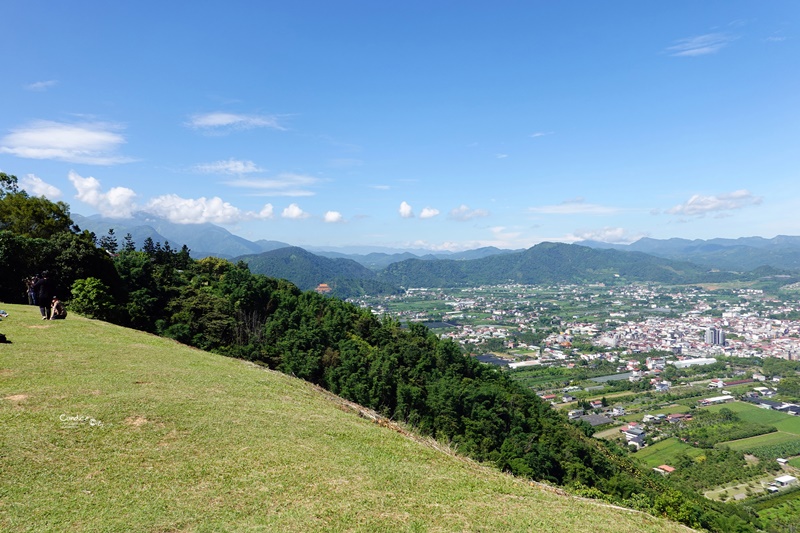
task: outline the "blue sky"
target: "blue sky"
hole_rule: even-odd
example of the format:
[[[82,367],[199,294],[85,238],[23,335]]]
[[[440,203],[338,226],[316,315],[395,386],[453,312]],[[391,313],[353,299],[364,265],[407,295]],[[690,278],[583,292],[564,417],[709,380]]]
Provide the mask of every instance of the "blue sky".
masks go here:
[[[0,171],[17,175],[29,193],[67,202],[74,213],[125,218],[139,210],[182,223],[214,222],[245,238],[334,247],[358,245],[459,250],[488,246],[524,248],[545,240],[571,242],[588,238],[627,243],[643,236],[696,238],[800,235],[800,26],[800,3],[793,0],[630,2],[323,1],[263,2],[50,2],[5,1],[0,8],[5,31],[0,46]]]

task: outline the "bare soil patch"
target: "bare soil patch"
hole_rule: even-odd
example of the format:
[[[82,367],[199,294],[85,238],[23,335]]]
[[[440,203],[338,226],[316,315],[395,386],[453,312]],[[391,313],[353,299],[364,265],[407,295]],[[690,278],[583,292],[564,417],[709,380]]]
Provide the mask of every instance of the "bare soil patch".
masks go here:
[[[139,416],[130,416],[125,419],[125,424],[135,427],[140,427],[144,425],[149,422],[145,417]]]
[[[30,397],[26,394],[19,394],[15,395],[12,395],[4,397],[3,399],[10,401],[15,404],[18,404],[27,400]]]

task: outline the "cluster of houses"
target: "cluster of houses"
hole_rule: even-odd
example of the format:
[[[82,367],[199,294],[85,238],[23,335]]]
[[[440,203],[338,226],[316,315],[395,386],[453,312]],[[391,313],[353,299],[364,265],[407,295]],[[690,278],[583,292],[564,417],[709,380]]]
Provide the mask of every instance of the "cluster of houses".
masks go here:
[[[636,423],[631,423],[620,429],[628,445],[635,445],[638,449],[645,445],[644,441],[646,437],[646,431]]]
[[[646,426],[642,424],[660,424],[664,422],[671,423],[678,423],[684,421],[688,421],[692,419],[692,414],[679,413],[667,414],[660,413],[658,414],[645,414],[641,423],[633,422],[623,426],[619,429],[625,439],[627,444],[632,444],[639,448],[644,447],[647,434]],[[665,473],[672,472],[670,470]]]

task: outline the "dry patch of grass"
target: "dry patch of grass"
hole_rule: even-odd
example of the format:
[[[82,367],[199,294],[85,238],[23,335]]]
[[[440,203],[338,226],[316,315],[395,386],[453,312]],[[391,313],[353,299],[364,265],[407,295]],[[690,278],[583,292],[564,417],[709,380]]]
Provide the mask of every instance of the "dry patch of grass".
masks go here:
[[[145,425],[148,421],[145,417],[139,416],[131,416],[124,419],[125,424],[130,426],[139,427]]]
[[[17,395],[12,395],[2,398],[16,404],[23,402],[28,399],[29,396],[25,394],[15,394]]]

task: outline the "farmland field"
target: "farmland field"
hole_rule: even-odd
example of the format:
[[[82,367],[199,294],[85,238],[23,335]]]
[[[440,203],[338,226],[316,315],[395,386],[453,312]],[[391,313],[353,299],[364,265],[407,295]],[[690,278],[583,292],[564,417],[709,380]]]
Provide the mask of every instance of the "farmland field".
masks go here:
[[[795,434],[800,436],[800,417],[788,415],[784,415],[785,418],[774,423],[775,427],[777,427],[779,431],[783,431]]]
[[[789,419],[798,421],[797,431],[788,431],[800,435],[800,419],[777,411],[764,409],[752,404],[741,402],[733,402],[726,404],[711,406],[705,409],[717,412],[722,409],[726,408],[734,412],[743,420],[751,422],[773,425],[777,423]]]
[[[664,464],[669,464],[676,456],[682,452],[692,457],[703,454],[703,450],[691,446],[681,442],[675,438],[669,438],[642,449],[632,455],[641,460],[649,467],[655,467]]]
[[[721,444],[729,447],[734,450],[744,450],[756,447],[778,444],[798,440],[798,436],[790,433],[780,432],[781,431],[754,437],[721,443]]]
[[[765,424],[774,426],[779,430],[773,433],[721,443],[735,450],[746,450],[758,447],[781,444],[800,440],[800,418],[777,411],[764,409],[752,404],[741,402],[734,402],[729,404],[711,406],[705,409],[717,412],[724,408],[729,409],[734,412],[744,421]]]

